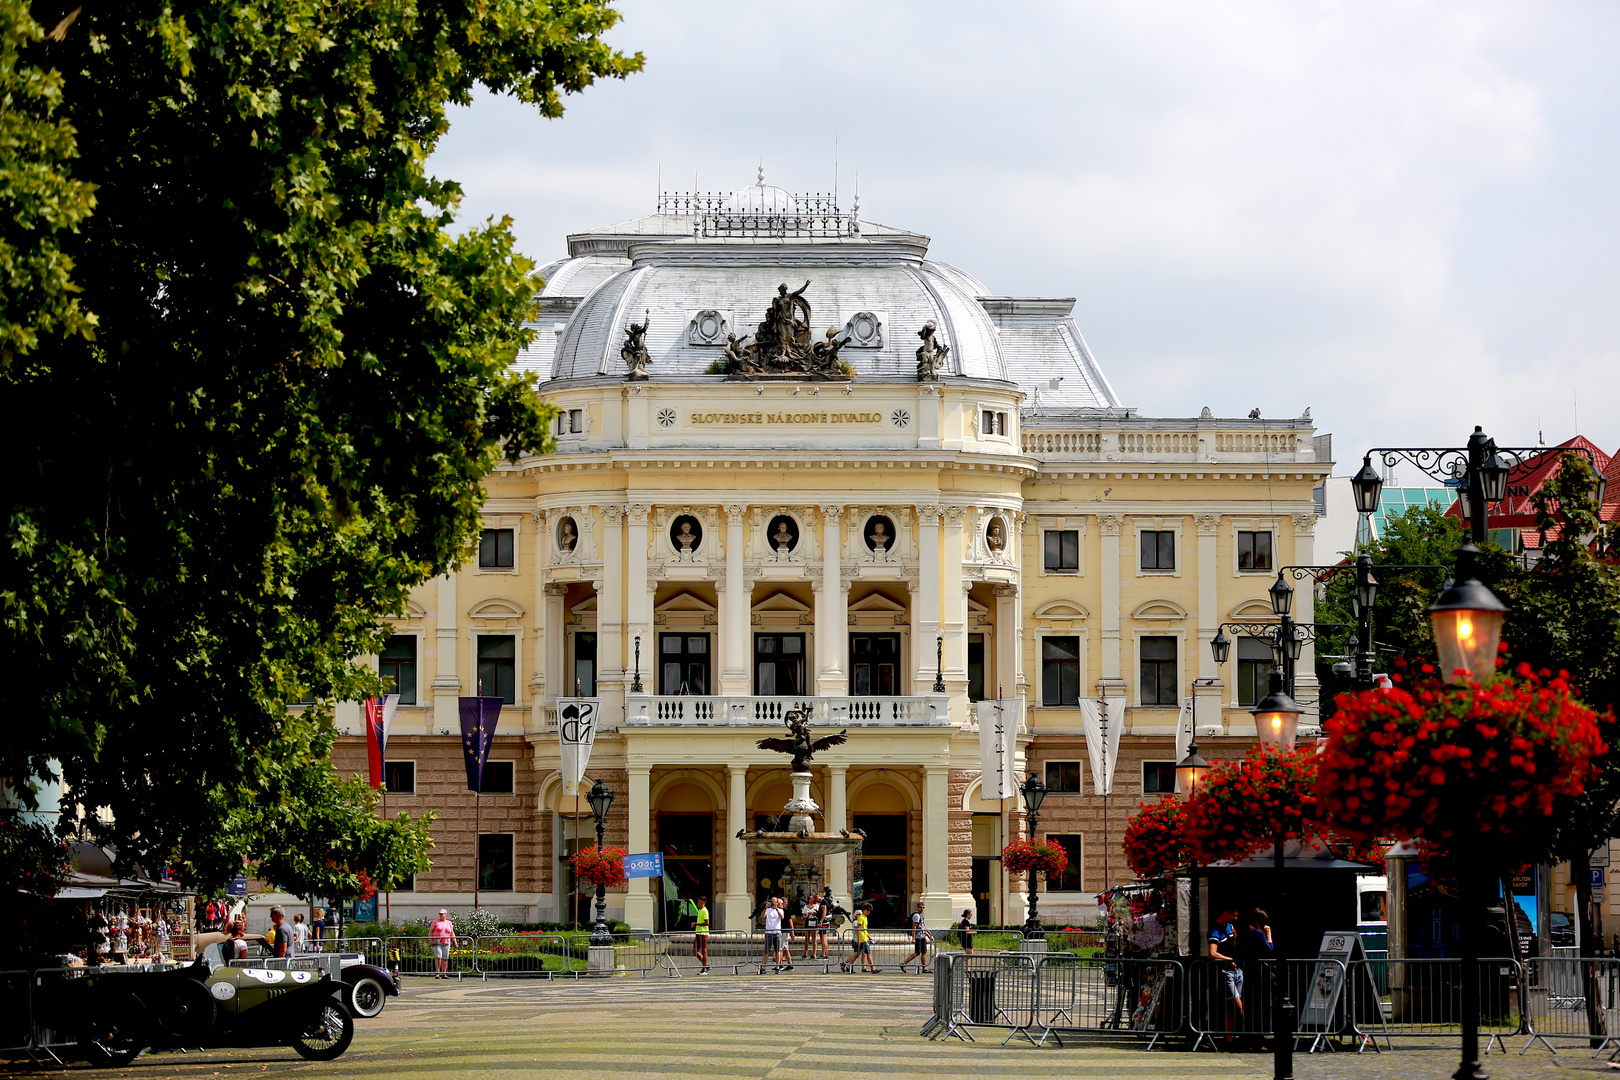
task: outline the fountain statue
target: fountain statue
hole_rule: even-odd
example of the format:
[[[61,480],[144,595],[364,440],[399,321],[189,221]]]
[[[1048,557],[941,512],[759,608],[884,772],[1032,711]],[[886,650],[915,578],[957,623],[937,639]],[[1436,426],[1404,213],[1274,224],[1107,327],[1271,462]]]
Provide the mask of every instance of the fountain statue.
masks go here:
[[[737,834],[751,852],[788,858],[789,868],[787,892],[790,913],[800,913],[810,894],[821,891],[820,859],[825,856],[845,855],[865,838],[863,831],[840,827],[833,831],[816,831],[814,818],[821,810],[810,796],[810,763],[814,755],[847,741],[847,730],[813,739],[808,724],[809,706],[801,705],[786,712],[782,718],[789,736],[760,739],[757,744],[762,749],[791,755],[792,796],[784,806],[788,819],[786,831],[742,830]]]

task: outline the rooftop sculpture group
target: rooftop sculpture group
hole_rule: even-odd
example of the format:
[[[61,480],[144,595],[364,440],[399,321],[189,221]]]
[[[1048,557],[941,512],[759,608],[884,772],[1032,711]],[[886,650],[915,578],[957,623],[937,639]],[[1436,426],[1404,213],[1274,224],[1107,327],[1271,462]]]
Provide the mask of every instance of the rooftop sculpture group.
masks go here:
[[[730,335],[721,366],[728,377],[739,381],[774,375],[795,376],[812,380],[840,380],[852,377],[853,371],[838,358],[839,351],[847,342],[838,329],[830,327],[823,342],[813,341],[811,331],[811,307],[804,295],[810,283],[808,279],[798,290],[790,292],[786,283],[780,285],[751,341]]]

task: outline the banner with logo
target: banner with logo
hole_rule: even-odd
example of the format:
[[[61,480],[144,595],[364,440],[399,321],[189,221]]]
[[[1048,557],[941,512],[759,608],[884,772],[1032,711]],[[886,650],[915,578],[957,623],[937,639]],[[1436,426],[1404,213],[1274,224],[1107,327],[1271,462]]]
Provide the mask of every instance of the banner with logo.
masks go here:
[[[1093,780],[1094,795],[1111,795],[1114,773],[1122,734],[1123,716],[1123,699],[1101,699],[1081,698],[1080,704]]]
[[[370,785],[376,790],[386,782],[385,769],[386,742],[391,725],[399,703],[399,694],[387,694],[380,698],[372,697],[365,701],[363,711],[367,741]]]
[[[482,775],[495,734],[503,699],[498,697],[460,697],[458,701],[468,790],[481,793]]]
[[[596,735],[601,706],[601,698],[559,698],[557,704],[558,728],[561,756],[561,771],[564,794],[579,794]]]
[[[981,764],[981,799],[999,800],[1016,796],[1020,786],[1015,767],[1016,738],[1021,714],[1022,698],[997,700],[983,700],[975,703],[978,717]]]

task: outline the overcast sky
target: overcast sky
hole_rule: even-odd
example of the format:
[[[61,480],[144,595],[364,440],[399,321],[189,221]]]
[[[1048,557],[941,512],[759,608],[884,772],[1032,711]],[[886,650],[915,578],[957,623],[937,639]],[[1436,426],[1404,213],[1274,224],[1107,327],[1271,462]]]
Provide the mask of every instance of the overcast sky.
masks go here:
[[[768,181],[799,192],[831,189],[837,136],[840,194],[847,207],[859,173],[862,218],[930,235],[931,256],[963,267],[1000,295],[1076,296],[1076,320],[1122,399],[1146,415],[1193,416],[1206,404],[1219,415],[1298,416],[1308,405],[1346,472],[1369,444],[1458,445],[1477,422],[1506,445],[1563,440],[1578,430],[1610,452],[1620,447],[1620,146],[1620,3],[1572,0],[1556,3],[1011,3],[621,3],[613,45],[646,54],[646,72],[569,98],[566,117],[550,122],[512,101],[487,97],[457,113],[432,168],[465,186],[464,218],[511,215],[521,249],[542,263],[563,254],[565,233],[652,212],[660,168],[668,190],[728,190],[750,184],[762,159]]]

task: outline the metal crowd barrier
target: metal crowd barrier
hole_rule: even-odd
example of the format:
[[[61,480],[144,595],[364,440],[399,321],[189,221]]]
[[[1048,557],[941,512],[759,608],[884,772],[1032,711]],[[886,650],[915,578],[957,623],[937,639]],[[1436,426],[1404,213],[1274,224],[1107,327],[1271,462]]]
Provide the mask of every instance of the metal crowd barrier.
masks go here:
[[[1394,1037],[1461,1034],[1462,960],[1455,958],[1394,958],[1372,961],[1355,961],[1347,967],[1343,1031],[1361,1036],[1383,1035],[1387,1046]],[[1506,1051],[1505,1038],[1524,1033],[1535,1039],[1530,1013],[1526,1011],[1525,976],[1519,964],[1508,958],[1486,958],[1478,961],[1480,1015],[1479,1032],[1485,1038],[1484,1054],[1494,1046]]]
[[[1538,1043],[1555,1052],[1550,1038],[1581,1039],[1596,1042],[1593,1058],[1607,1049],[1615,1048],[1610,1060],[1620,1057],[1620,961],[1607,958],[1584,958],[1556,955],[1537,957],[1526,965],[1528,977],[1521,993],[1526,1023],[1523,1033],[1530,1036],[1520,1055]]]
[[[387,958],[385,954],[384,939],[375,937],[369,938],[325,938],[319,941],[311,940],[298,955],[323,954],[355,954],[361,956],[365,963],[380,967],[387,967]]]
[[[422,937],[393,937],[387,939],[388,968],[400,975],[431,976],[440,974],[429,938]],[[458,937],[450,940],[445,973],[458,978],[476,974],[474,948],[475,938]]]
[[[556,934],[510,934],[475,938],[475,970],[481,976],[556,978],[560,976],[577,977],[586,971],[588,956],[586,937],[573,938]]]
[[[323,971],[329,979],[341,980],[341,960],[338,954],[310,954],[306,953],[284,958],[271,957],[252,959],[236,959],[229,962],[230,966],[268,970],[290,970]]]
[[[31,1053],[33,1040],[33,1015],[30,972],[24,970],[0,971],[0,1054],[12,1055],[20,1053]]]
[[[1066,930],[1062,931],[1047,931],[1042,935],[1046,943],[1046,952],[1071,954],[1081,957],[1103,957],[1105,950],[1104,935],[1099,931],[1089,931]],[[1011,948],[1016,949],[1020,946],[1015,944]],[[985,936],[989,937],[991,932],[986,932]]]
[[[949,954],[935,971],[935,1015],[924,1029],[924,1035],[938,1029],[934,1037],[957,1037],[976,1042],[970,1029],[976,1026],[1011,1028],[1002,1045],[1020,1034],[1040,1046],[1030,1029],[1038,1026],[1037,1003],[1037,957],[1031,954],[1009,953],[983,954],[977,952],[972,956]],[[1041,1043],[1047,1035],[1043,1030]]]
[[[732,931],[714,931],[709,935],[708,952],[710,973],[729,971],[734,974],[744,968],[757,965],[763,954],[763,937],[746,930]],[[672,978],[700,971],[703,965],[693,950],[695,936],[689,932],[679,932],[659,936],[664,967]],[[829,949],[837,946],[829,938]],[[802,949],[802,938],[798,945]]]
[[[1149,1050],[1163,1037],[1180,1030],[1185,1020],[1186,972],[1180,961],[1091,957],[1065,951],[1037,957],[1036,1023],[1042,1028],[1042,1042],[1049,1034],[1061,1040],[1062,1033],[1135,1031],[1149,1034]]]

